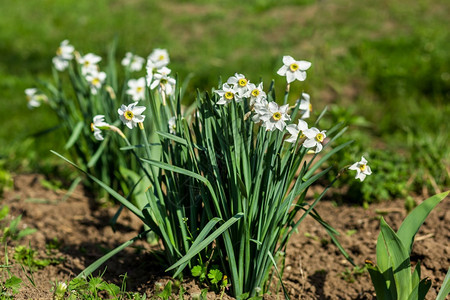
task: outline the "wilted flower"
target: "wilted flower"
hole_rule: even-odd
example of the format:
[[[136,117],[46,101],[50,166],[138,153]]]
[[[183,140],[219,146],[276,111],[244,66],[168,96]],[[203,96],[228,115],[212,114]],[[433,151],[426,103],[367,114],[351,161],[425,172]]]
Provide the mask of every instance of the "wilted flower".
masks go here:
[[[121,120],[124,124],[125,125],[131,129],[136,126],[138,125],[136,124],[143,122],[146,116],[142,115],[142,114],[146,107],[142,106],[136,106],[138,103],[138,101],[127,106],[122,104],[120,108],[118,109],[118,113]]]
[[[310,102],[310,95],[306,93],[302,93],[301,98],[298,100],[296,101],[300,101],[299,109],[301,114],[302,114],[301,117],[303,119],[309,118],[310,117],[310,113],[312,110],[312,106]]]
[[[303,82],[306,78],[306,70],[310,68],[311,64],[310,62],[302,60],[298,61],[297,61],[293,58],[290,56],[283,56],[283,63],[284,65],[279,69],[277,73],[281,76],[286,76],[287,82],[290,83],[297,79],[298,80]]]
[[[95,115],[93,119],[93,123],[91,123],[91,130],[93,131],[95,139],[100,140],[104,140],[104,138],[102,135],[102,129],[109,129],[111,125],[105,122],[104,120],[105,116],[103,115]]]
[[[260,102],[261,102],[262,99],[266,99],[267,95],[266,94],[263,90],[263,83],[261,82],[257,87],[255,84],[251,83],[248,84],[248,88],[250,100],[250,106],[256,105],[254,104]]]
[[[351,170],[356,170],[357,173],[355,179],[360,179],[360,181],[363,181],[367,175],[371,175],[372,173],[370,166],[367,165],[367,161],[362,155],[361,160],[362,161],[354,163],[353,165],[348,168]]]
[[[132,71],[139,71],[142,69],[144,62],[145,64],[145,59],[141,57],[130,52],[127,52],[124,58],[122,59],[121,64],[126,67],[130,67],[128,68]]]
[[[264,122],[263,125],[268,131],[272,131],[276,128],[282,132],[286,125],[285,121],[290,120],[290,117],[287,112],[289,108],[289,104],[284,105],[280,106],[275,102],[271,101],[267,107],[267,111],[259,118]]]
[[[85,75],[89,73],[94,73],[98,72],[98,66],[97,64],[101,61],[101,57],[92,53],[87,54],[77,59],[78,62],[81,66],[82,74]]]
[[[174,116],[172,117],[168,120],[169,133],[170,132],[172,134],[176,134],[176,117]]]
[[[106,73],[104,72],[96,72],[98,71],[87,74],[85,78],[89,82],[91,89],[91,93],[95,95],[101,87],[104,82],[106,78]]]
[[[237,102],[243,101],[237,93],[237,88],[226,83],[222,85],[222,90],[215,90],[214,92],[220,96],[220,100],[216,104],[223,105],[230,103],[233,99]]]
[[[56,52],[57,57],[56,55],[52,60],[52,61],[55,67],[58,71],[64,71],[69,65],[69,61],[74,58],[73,57],[74,47],[70,45],[68,40],[63,40],[65,41],[62,41]]]
[[[157,87],[160,92],[165,91],[163,92],[167,95],[172,95],[175,89],[176,81],[174,78],[168,76],[171,71],[168,67],[164,67],[160,69],[159,68],[158,72],[153,75],[153,81],[150,86],[152,90]]]
[[[28,102],[27,105],[29,109],[32,109],[40,106],[42,101],[47,101],[47,97],[43,94],[41,94],[37,93],[37,89],[35,88],[29,88],[25,90],[26,97]]]
[[[132,97],[133,101],[137,101],[145,99],[145,90],[146,84],[145,79],[146,78],[142,77],[138,79],[130,79],[128,82],[128,88],[129,88],[126,92],[126,94],[130,95]]]
[[[326,137],[325,130],[321,131],[320,132],[318,128],[313,127],[309,129],[308,129],[303,132],[306,137],[306,139],[303,144],[303,146],[307,148],[311,148],[316,147],[315,152],[316,153],[320,152],[323,148],[323,147],[322,143]]]
[[[286,128],[286,130],[292,135],[287,139],[285,140],[286,142],[295,143],[300,135],[300,138],[306,138],[305,134],[303,133],[308,129],[308,125],[305,121],[301,120],[298,120],[298,125],[294,124],[287,125]]]

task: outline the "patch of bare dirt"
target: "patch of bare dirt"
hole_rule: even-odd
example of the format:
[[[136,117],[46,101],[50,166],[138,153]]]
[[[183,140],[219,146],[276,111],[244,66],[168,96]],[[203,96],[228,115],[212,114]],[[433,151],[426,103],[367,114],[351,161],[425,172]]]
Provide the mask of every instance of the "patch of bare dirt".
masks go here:
[[[56,237],[61,244],[57,256],[64,259],[62,263],[46,267],[33,273],[36,287],[29,284],[17,294],[17,299],[51,299],[52,282],[70,280],[107,251],[134,237],[141,228],[141,223],[137,218],[127,211],[122,212],[114,231],[108,224],[118,208],[101,208],[79,187],[67,201],[60,201],[66,192],[47,190],[40,183],[41,175],[16,175],[14,190],[6,192],[0,204],[10,206],[12,216],[23,215],[21,226],[35,228],[39,230],[18,243],[30,246],[41,254],[45,252],[45,244]],[[306,218],[298,233],[293,236],[287,249],[284,282],[292,299],[375,299],[374,292],[368,273],[352,274],[353,267],[344,258],[330,241],[325,231],[310,218]],[[396,230],[406,215],[402,200],[371,205],[368,210],[360,207],[344,206],[334,207],[331,202],[324,201],[318,204],[317,210],[325,220],[342,233],[339,239],[343,246],[351,255],[358,266],[363,266],[365,259],[375,260],[375,246],[379,228],[379,215],[376,211],[381,209],[388,224]],[[412,253],[412,260],[414,264],[420,259],[422,263],[422,277],[429,277],[432,281],[432,287],[426,299],[435,299],[450,264],[450,202],[447,198],[430,214],[417,236]],[[153,296],[160,284],[164,285],[171,278],[164,274],[164,268],[153,253],[159,246],[150,246],[144,241],[137,241],[134,245],[118,254],[107,263],[103,279],[120,285],[124,273],[128,274],[127,289]],[[198,294],[202,288],[193,279],[187,279],[182,284],[188,291],[186,295]],[[264,299],[283,299],[281,290],[272,289],[273,293]],[[26,276],[17,264],[11,271],[26,281]],[[215,299],[214,293],[208,293],[208,299]],[[8,251],[11,257],[13,250],[12,245]],[[223,299],[234,299],[227,296]]]

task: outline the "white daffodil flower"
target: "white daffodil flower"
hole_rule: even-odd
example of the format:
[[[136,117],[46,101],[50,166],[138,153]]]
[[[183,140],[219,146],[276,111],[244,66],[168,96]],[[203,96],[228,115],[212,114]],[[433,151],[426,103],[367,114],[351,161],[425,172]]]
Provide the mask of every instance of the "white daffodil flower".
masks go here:
[[[322,142],[323,142],[326,137],[325,130],[321,131],[315,127],[311,127],[311,128],[304,131],[303,134],[305,135],[306,139],[303,144],[303,146],[307,148],[311,148],[316,147],[315,152],[315,153],[319,153],[323,148]]]
[[[162,67],[164,68],[159,69],[157,73],[153,74],[153,81],[150,86],[152,90],[156,88],[157,87],[160,92],[164,91],[166,95],[172,95],[175,89],[176,81],[174,78],[167,76],[170,74],[171,70],[166,67]]]
[[[82,74],[85,75],[89,73],[93,73],[98,72],[98,64],[102,59],[101,57],[96,55],[92,53],[87,54],[77,59],[78,62],[81,66]]]
[[[364,181],[364,180],[367,175],[371,175],[372,173],[370,166],[367,165],[367,161],[362,155],[361,160],[361,161],[355,163],[351,166],[348,168],[351,170],[356,170],[357,173],[355,179],[360,179],[361,182]]]
[[[127,84],[129,89],[126,92],[126,94],[130,95],[134,101],[144,100],[145,98],[145,94],[146,82],[144,77],[142,77],[138,79],[130,79]]]
[[[291,124],[286,126],[286,130],[292,135],[287,139],[285,140],[286,142],[295,143],[299,137],[301,139],[306,138],[304,132],[309,129],[308,128],[308,124],[303,120],[298,120],[298,124]]]
[[[259,118],[263,121],[263,126],[269,131],[273,131],[275,128],[281,131],[283,131],[286,125],[285,121],[290,120],[290,117],[287,112],[289,108],[289,104],[284,105],[280,106],[275,102],[272,101],[268,104],[266,113]]]
[[[27,100],[27,105],[29,109],[32,109],[40,106],[43,101],[47,101],[47,97],[43,94],[39,94],[36,88],[29,88],[25,90],[25,92]]]
[[[176,134],[176,117],[174,116],[172,117],[168,120],[169,133],[170,132],[172,134]]]
[[[302,115],[301,116],[302,119],[305,119],[310,117],[310,113],[312,112],[312,106],[310,102],[310,95],[306,93],[302,93],[301,97],[298,101],[297,99],[297,105],[299,100],[300,101],[299,110]]]
[[[248,79],[247,80],[243,74],[241,74],[235,73],[235,75],[230,77],[227,81],[227,84],[235,87],[236,91],[239,95],[241,98],[248,97],[249,91],[248,85],[250,83]]]
[[[168,65],[170,61],[168,52],[166,49],[162,49],[158,48],[156,49],[154,49],[150,55],[148,57],[148,61],[150,61],[153,63],[153,67],[157,69],[159,69]]]
[[[93,121],[91,124],[91,130],[93,131],[95,139],[100,140],[100,141],[105,139],[104,138],[102,134],[102,129],[109,129],[111,125],[105,122],[104,120],[105,116],[103,115],[96,115],[95,117],[94,115]]]
[[[122,59],[121,64],[125,67],[129,68],[130,71],[134,71],[136,72],[141,70],[145,61],[145,59],[141,57],[130,52],[127,52],[124,58]]]
[[[91,93],[94,95],[96,95],[104,82],[106,78],[106,73],[104,72],[94,72],[87,74],[85,77],[88,82],[89,82],[91,89]]]
[[[266,114],[269,113],[268,107],[269,103],[266,98],[263,98],[258,101],[254,103],[254,105],[253,110],[255,114],[252,117],[252,121],[256,123],[262,122],[261,121],[261,117]]]
[[[125,125],[131,129],[134,127],[136,127],[138,123],[142,123],[145,119],[145,115],[142,115],[143,111],[147,108],[143,106],[136,106],[138,103],[138,101],[127,106],[122,104],[120,108],[118,109],[118,113],[121,120],[124,124]]]
[[[235,86],[231,86],[227,83],[226,83],[222,85],[222,90],[215,90],[214,92],[220,96],[220,97],[219,101],[215,104],[223,105],[227,104],[234,100],[234,101],[238,102],[242,101],[242,99],[237,93],[237,89]]]
[[[56,52],[56,56],[54,57],[53,57],[52,61],[55,67],[58,71],[64,71],[69,65],[69,61],[73,59],[74,46],[70,45],[68,40],[63,40],[65,41],[62,41]]]
[[[283,64],[284,64],[277,72],[278,75],[282,76],[286,76],[287,82],[288,83],[290,83],[296,80],[303,81],[306,79],[306,70],[310,68],[311,64],[310,62],[302,60],[298,61],[297,61],[293,58],[290,56],[283,56]]]
[[[255,84],[251,83],[248,84],[248,89],[249,93],[248,97],[250,97],[250,106],[254,106],[256,102],[257,103],[259,102],[263,99],[266,99],[267,97],[266,93],[263,90],[263,83],[261,82],[257,87]]]

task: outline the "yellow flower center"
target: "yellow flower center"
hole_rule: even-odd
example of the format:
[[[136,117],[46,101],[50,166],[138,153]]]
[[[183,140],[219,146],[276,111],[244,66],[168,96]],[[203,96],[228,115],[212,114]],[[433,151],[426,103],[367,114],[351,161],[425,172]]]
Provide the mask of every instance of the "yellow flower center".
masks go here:
[[[98,78],[94,78],[92,81],[92,85],[96,86],[100,84],[100,80]]]
[[[124,112],[124,117],[128,120],[132,120],[134,116],[133,112],[128,110]]]
[[[91,130],[93,133],[94,129],[94,123],[91,123],[90,128],[91,126]]]
[[[282,114],[279,112],[275,112],[273,115],[273,119],[276,121],[278,121],[282,118]]]
[[[312,104],[310,102],[309,107],[309,111],[312,112]]]
[[[88,67],[90,64],[90,62],[86,60],[84,63],[84,66]]]
[[[306,138],[305,134],[301,131],[300,134],[300,139]]]
[[[366,164],[361,164],[359,167],[361,172],[364,172],[366,168]]]
[[[224,95],[224,97],[228,100],[232,100],[234,98],[234,94],[231,92],[226,92]]]
[[[137,87],[136,91],[139,93],[143,91],[143,87]]]
[[[316,140],[321,143],[322,143],[324,139],[324,135],[322,133],[318,133],[315,138],[316,138]]]
[[[238,84],[242,87],[246,86],[248,82],[247,79],[243,78],[241,79],[239,79]]]
[[[163,79],[160,80],[160,84],[164,85],[167,84],[168,80],[163,78]]]
[[[163,55],[161,55],[157,58],[161,61],[164,60],[165,56]]]
[[[299,67],[297,63],[292,63],[289,68],[290,68],[291,71],[294,72],[298,70],[299,68]]]
[[[254,89],[251,93],[251,94],[253,97],[257,97],[260,93],[261,92],[257,89]]]

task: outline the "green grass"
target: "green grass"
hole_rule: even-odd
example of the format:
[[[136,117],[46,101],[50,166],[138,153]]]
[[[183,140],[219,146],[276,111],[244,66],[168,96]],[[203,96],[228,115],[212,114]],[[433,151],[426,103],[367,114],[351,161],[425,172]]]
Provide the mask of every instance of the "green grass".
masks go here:
[[[450,54],[448,50],[450,35],[447,26],[450,4],[444,0],[359,1],[341,0],[333,1],[255,0],[239,6],[233,1],[155,1],[139,0],[129,1],[23,0],[12,1],[0,0],[0,117],[3,121],[0,130],[0,157],[7,158],[15,169],[22,160],[30,168],[39,169],[47,161],[58,162],[47,150],[55,149],[63,153],[61,132],[56,131],[23,145],[22,140],[38,132],[57,125],[57,120],[47,107],[28,111],[23,90],[33,86],[37,79],[51,79],[51,60],[59,43],[66,38],[82,53],[93,52],[105,57],[108,45],[118,37],[118,60],[129,50],[146,57],[153,48],[168,48],[171,58],[171,68],[182,78],[194,72],[189,91],[209,89],[217,84],[219,76],[227,78],[236,72],[243,73],[253,81],[263,78],[266,89],[272,77],[277,80],[277,93],[282,93],[284,82],[276,73],[281,64],[281,57],[287,54],[299,59],[309,60],[314,64],[302,89],[310,93],[317,112],[329,103],[351,108],[353,113],[365,117],[372,125],[368,128],[358,128],[359,133],[367,137],[368,142],[357,146],[363,149],[378,147],[394,153],[405,153],[411,157],[409,168],[424,174],[416,185],[428,184],[427,176],[433,177],[439,189],[449,185],[448,166],[450,159],[448,148],[449,127],[448,123],[450,90]],[[416,152],[431,147],[431,151]],[[300,93],[299,84],[295,88]]]

